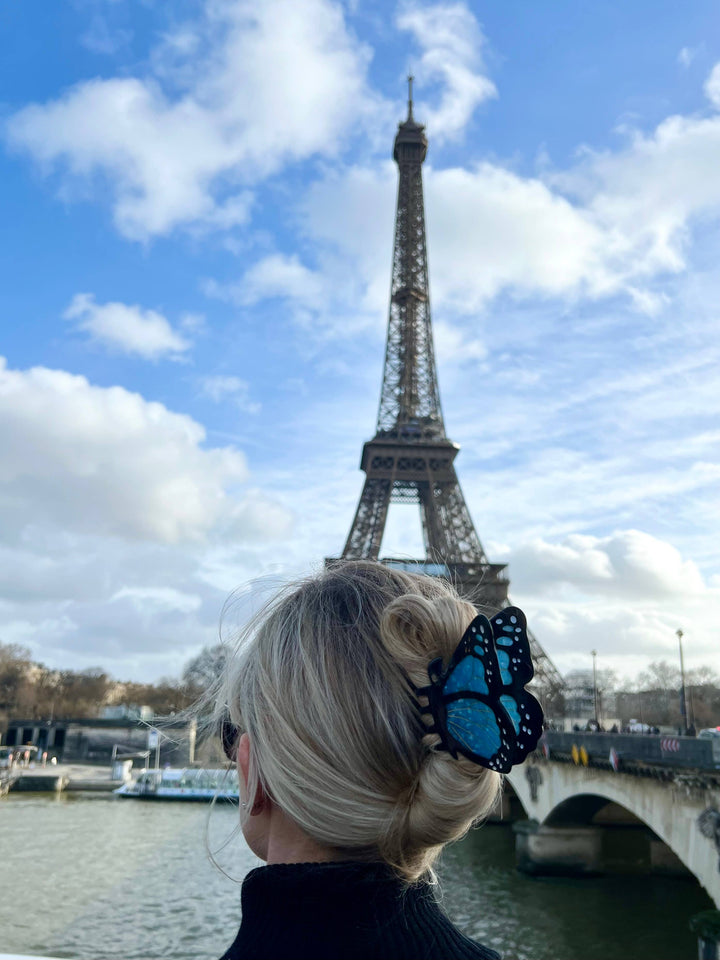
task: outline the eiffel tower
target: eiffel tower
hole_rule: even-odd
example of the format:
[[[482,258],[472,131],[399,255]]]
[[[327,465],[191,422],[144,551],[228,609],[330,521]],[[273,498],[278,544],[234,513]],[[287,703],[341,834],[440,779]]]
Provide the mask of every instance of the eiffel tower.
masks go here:
[[[392,153],[400,171],[395,224],[389,321],[376,436],[364,444],[361,463],[366,479],[354,519],[342,553],[342,559],[378,559],[390,502],[419,503],[426,557],[418,562],[383,557],[384,563],[448,578],[462,594],[488,613],[509,605],[506,564],[489,563],[477,534],[456,475],[454,461],[461,448],[447,437],[441,408],[432,337],[422,175],[428,144],[423,127],[413,119],[412,80],[409,76],[408,117],[399,126]],[[560,675],[535,638],[530,637],[538,684],[548,693],[557,693],[563,686]]]

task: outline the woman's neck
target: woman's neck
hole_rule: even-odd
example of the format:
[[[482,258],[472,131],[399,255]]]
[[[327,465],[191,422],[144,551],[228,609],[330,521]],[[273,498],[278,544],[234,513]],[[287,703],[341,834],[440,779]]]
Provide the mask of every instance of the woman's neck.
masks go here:
[[[268,864],[289,863],[327,862],[340,859],[336,850],[318,843],[304,832],[298,825],[273,803],[268,814],[268,824],[266,856],[262,857]]]

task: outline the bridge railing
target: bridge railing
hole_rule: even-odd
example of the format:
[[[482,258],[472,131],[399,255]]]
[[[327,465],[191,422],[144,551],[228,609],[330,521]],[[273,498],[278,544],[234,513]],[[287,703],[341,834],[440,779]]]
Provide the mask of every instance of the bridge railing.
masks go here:
[[[539,745],[540,750],[545,743],[551,759],[554,754],[563,757],[571,757],[573,745],[578,752],[583,746],[590,760],[608,765],[611,752],[614,749],[621,764],[626,763],[648,764],[671,768],[698,769],[707,770],[720,769],[720,738],[710,739],[698,739],[691,737],[668,737],[660,735],[577,732],[563,733],[546,730]]]

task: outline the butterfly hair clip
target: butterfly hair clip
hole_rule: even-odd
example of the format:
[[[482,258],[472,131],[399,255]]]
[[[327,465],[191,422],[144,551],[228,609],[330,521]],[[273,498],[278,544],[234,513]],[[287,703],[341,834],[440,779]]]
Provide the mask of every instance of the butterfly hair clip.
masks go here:
[[[477,616],[468,627],[444,672],[442,658],[434,659],[428,666],[429,685],[415,690],[416,696],[428,698],[428,705],[421,708],[421,714],[432,716],[433,724],[425,729],[440,736],[440,747],[457,759],[458,752],[477,764],[498,772],[506,773],[533,751],[542,733],[543,713],[539,701],[524,688],[534,674],[527,632],[525,615],[517,607],[507,607],[489,619],[483,615]]]

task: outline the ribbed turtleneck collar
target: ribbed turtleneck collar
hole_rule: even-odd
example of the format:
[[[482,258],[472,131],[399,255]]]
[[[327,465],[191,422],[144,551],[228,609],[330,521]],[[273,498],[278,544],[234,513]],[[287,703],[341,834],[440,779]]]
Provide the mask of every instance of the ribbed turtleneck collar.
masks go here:
[[[455,958],[477,958],[481,960],[494,960],[499,956],[461,935],[437,906],[432,887],[426,883],[408,884],[399,879],[385,863],[328,862],[304,864],[277,864],[258,868],[247,874],[242,887],[242,923],[237,938],[222,960],[384,960],[427,960]]]
[[[321,898],[324,903],[329,896],[334,902],[341,901],[351,903],[355,908],[368,897],[384,899],[401,896],[411,890],[422,890],[425,894],[429,889],[428,884],[408,885],[396,876],[390,867],[382,863],[370,863],[351,861],[287,864],[274,864],[257,868],[249,872],[243,881],[242,892],[243,917],[256,904],[264,902],[264,897],[282,898],[285,907],[292,909]]]

